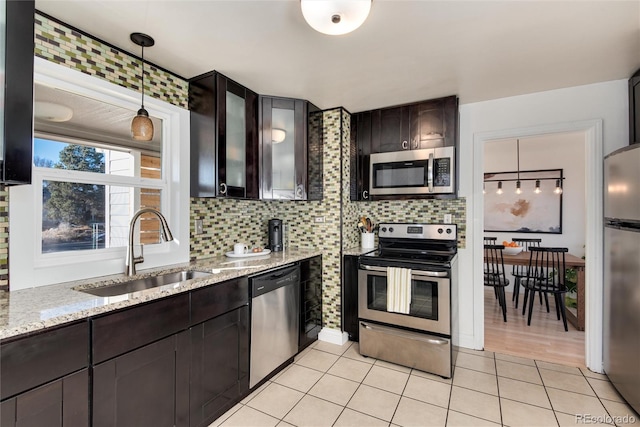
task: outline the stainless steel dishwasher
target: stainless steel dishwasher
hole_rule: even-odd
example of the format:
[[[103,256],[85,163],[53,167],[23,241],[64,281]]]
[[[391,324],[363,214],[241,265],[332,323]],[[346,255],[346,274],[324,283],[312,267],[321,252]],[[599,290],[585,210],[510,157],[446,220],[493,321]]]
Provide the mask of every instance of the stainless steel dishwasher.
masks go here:
[[[249,386],[252,388],[277,368],[296,354],[298,350],[299,324],[299,300],[300,266],[296,264],[269,271],[249,278],[252,295],[251,318],[250,377]]]

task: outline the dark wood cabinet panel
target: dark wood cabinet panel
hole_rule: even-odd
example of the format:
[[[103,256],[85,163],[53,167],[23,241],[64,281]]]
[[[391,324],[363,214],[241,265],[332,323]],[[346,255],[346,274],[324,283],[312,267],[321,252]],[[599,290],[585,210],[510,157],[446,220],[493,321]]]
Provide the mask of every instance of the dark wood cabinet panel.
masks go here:
[[[191,292],[191,318],[190,325],[194,325],[221,315],[245,305],[249,305],[249,286],[247,277],[243,277],[195,290]]]
[[[191,118],[191,161],[190,165],[191,197],[226,197],[256,199],[259,197],[259,171],[258,120],[258,94],[217,72],[213,71],[194,78],[189,81],[189,107]],[[242,106],[238,112],[233,105],[226,105],[229,99],[240,99]],[[233,114],[235,125],[244,125],[244,129],[228,129],[229,119]],[[235,147],[236,142],[241,148]]]
[[[189,421],[189,335],[187,330],[138,349],[95,366],[93,370],[93,381],[92,396],[93,406],[92,419],[94,427],[109,426],[187,426]]]
[[[358,256],[346,255],[343,258],[342,298],[342,303],[343,311],[342,315],[343,323],[343,331],[347,332],[351,341],[359,341],[358,312]]]
[[[307,100],[264,96],[260,96],[260,140],[262,175],[261,180],[261,199],[270,200],[321,200],[323,196],[322,170],[323,155],[322,132],[323,122],[322,111]]]
[[[0,394],[2,400],[41,385],[88,366],[89,360],[89,326],[86,320],[75,324],[54,329],[26,337],[3,341],[0,346]]]
[[[249,392],[249,307],[246,305],[195,326],[190,329],[191,339],[190,426],[206,426],[229,409]]]
[[[351,116],[350,164],[350,201],[365,201],[370,200],[369,191],[369,157],[372,151],[372,112],[368,111],[366,112],[358,113]]]
[[[0,94],[4,102],[3,115],[0,119],[3,123],[4,134],[0,136],[0,182],[10,184],[29,184],[31,180],[33,124],[33,78],[34,26],[35,4],[34,0],[24,0],[20,1],[0,1],[0,7],[5,8],[5,19],[2,26],[5,33],[5,45],[2,49],[5,57],[3,59],[4,69],[0,68],[0,73],[5,79],[0,78]]]
[[[300,303],[300,324],[299,351],[316,341],[319,333],[322,328],[322,256],[317,256],[310,259],[302,261],[300,265],[301,276]]]
[[[411,107],[402,106],[404,107],[395,107],[376,110],[372,111],[372,152],[390,152],[410,149],[409,137]]]
[[[89,425],[89,382],[88,369],[86,368],[80,371],[18,395],[4,401],[0,405],[0,422],[3,427],[39,427],[43,426],[60,427],[80,427]]]
[[[94,318],[91,320],[92,334],[92,359],[94,365],[111,358],[188,328],[189,322],[189,294],[185,293],[172,297],[166,298]]]
[[[629,81],[629,140],[630,144],[640,143],[640,69],[631,78]]]

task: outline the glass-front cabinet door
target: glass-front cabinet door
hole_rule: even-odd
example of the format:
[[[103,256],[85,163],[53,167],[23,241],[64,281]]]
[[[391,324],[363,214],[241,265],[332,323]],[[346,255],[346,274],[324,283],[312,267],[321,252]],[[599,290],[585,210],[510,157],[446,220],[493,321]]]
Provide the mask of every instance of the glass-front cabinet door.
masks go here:
[[[217,99],[217,131],[218,135],[217,154],[218,177],[217,196],[223,196],[242,198],[258,198],[259,192],[258,161],[258,138],[257,129],[258,95],[250,90],[218,73],[216,85]]]
[[[307,101],[296,99],[269,97],[261,97],[261,134],[262,168],[261,199],[293,200],[319,200],[322,196],[322,112]]]

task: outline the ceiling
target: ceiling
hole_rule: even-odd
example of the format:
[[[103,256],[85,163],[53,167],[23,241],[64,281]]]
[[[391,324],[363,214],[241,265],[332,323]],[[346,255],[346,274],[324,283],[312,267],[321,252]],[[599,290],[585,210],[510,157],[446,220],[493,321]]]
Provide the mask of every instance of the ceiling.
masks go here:
[[[139,48],[130,41],[129,33],[144,32],[154,37],[156,45],[145,50],[146,59],[185,78],[189,78],[215,69],[261,94],[309,99],[322,109],[341,106],[352,112],[457,94],[462,104],[630,77],[640,66],[640,1],[582,1],[480,1],[374,0],[369,17],[359,29],[344,36],[329,36],[314,31],[304,22],[298,0],[257,1],[117,0],[90,1],[84,0],[35,0],[37,9],[127,51],[139,55]]]

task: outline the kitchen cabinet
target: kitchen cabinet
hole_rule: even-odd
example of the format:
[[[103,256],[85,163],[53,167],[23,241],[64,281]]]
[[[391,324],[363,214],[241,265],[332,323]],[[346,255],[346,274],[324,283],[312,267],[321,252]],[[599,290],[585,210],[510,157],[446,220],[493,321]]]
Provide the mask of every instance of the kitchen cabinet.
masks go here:
[[[190,328],[191,349],[190,394],[190,426],[207,426],[249,393],[249,298],[248,279],[243,277],[192,292],[192,320],[199,323]]]
[[[300,323],[299,352],[318,339],[318,334],[322,328],[322,256],[315,256],[317,257],[302,261],[300,267],[301,274],[300,293]]]
[[[394,107],[380,109],[372,111],[372,142],[373,152],[377,153],[417,149],[433,148],[456,145],[457,131],[458,102],[456,96],[447,97]]]
[[[97,365],[93,369],[93,426],[187,426],[189,421],[188,413],[189,399],[189,335],[187,331],[183,331]],[[126,329],[119,332],[126,335]],[[136,329],[133,324],[130,329]]]
[[[31,180],[33,125],[33,82],[34,24],[35,4],[34,0],[14,1],[2,0],[0,4],[0,35],[0,98],[4,103],[3,113],[0,119],[0,183],[13,184],[29,184]]]
[[[187,426],[189,421],[189,335],[187,330],[189,323],[189,294],[186,293],[96,317],[91,320],[93,377],[92,382],[92,426],[141,425],[168,425]]]
[[[629,79],[629,138],[630,144],[640,143],[640,69]]]
[[[223,197],[259,199],[258,94],[217,72],[213,71],[194,78],[189,81],[189,107],[191,118],[191,154],[190,181],[192,197]]]
[[[321,200],[323,195],[322,171],[323,157],[323,141],[322,137],[323,127],[322,110],[306,100],[260,96],[260,145],[262,164],[261,189],[261,199],[270,200]]]
[[[41,425],[62,426],[89,426],[88,359],[89,326],[86,320],[71,325],[53,329],[31,336],[3,341],[0,345],[0,416],[1,426],[37,426]]]
[[[342,327],[344,332],[347,332],[351,341],[359,341],[358,310],[358,256],[354,255],[345,255],[343,258],[342,296],[342,301],[343,313],[342,317],[343,321]]]
[[[371,130],[372,112],[367,111],[351,115],[350,163],[350,201],[366,201],[370,200],[369,189],[369,157],[371,153]]]

